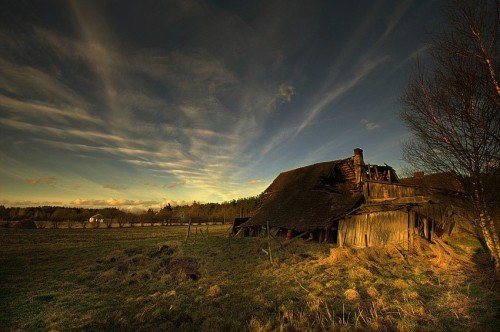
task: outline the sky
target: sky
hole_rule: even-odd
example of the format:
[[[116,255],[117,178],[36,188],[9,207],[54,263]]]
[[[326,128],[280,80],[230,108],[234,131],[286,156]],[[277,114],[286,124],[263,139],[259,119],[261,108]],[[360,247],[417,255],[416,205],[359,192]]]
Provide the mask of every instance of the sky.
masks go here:
[[[401,144],[409,135],[398,115],[401,107],[398,99],[417,58],[426,60],[429,33],[441,25],[439,1],[420,0],[376,1],[205,1],[201,0],[157,1],[2,1],[0,15],[0,204],[12,206],[35,205],[59,205],[85,207],[113,206],[128,209],[145,208],[196,201],[217,202],[256,195],[264,190],[280,172],[314,163],[350,157],[357,146],[363,149],[365,162],[373,164],[387,163],[398,170],[402,167]]]

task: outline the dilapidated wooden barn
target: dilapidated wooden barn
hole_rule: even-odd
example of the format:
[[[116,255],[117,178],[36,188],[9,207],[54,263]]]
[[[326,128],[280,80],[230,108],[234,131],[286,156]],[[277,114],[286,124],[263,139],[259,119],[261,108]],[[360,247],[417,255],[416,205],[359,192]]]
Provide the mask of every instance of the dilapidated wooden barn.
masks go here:
[[[354,156],[345,159],[315,164],[281,173],[263,193],[261,205],[252,218],[238,226],[246,235],[256,235],[267,225],[283,236],[305,236],[317,241],[336,243],[341,246],[365,247],[392,243],[410,244],[414,236],[420,235],[430,240],[434,233],[436,225],[443,225],[454,215],[453,204],[449,204],[449,199],[461,199],[461,188],[457,186],[450,186],[450,178],[436,176],[448,185],[443,187],[423,186],[423,179],[399,179],[394,169],[387,165],[372,165],[364,163],[362,149],[354,149]]]

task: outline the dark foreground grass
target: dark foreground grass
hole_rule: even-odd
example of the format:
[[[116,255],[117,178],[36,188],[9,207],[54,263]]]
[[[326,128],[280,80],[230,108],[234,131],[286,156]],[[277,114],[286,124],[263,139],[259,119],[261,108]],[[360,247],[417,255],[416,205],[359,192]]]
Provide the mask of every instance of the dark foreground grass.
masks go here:
[[[421,247],[418,255],[393,248],[357,250],[336,249],[329,246],[298,241],[275,254],[275,261],[272,266],[260,249],[267,247],[266,239],[257,238],[226,239],[227,226],[210,226],[210,234],[195,234],[184,244],[185,227],[167,227],[112,229],[76,229],[0,230],[0,329],[55,330],[81,329],[92,330],[124,329],[129,330],[315,330],[352,328],[378,330],[496,330],[500,323],[498,319],[498,285],[488,277],[488,263],[476,242],[469,239],[459,238],[450,242],[460,256],[460,262],[432,252],[426,247]],[[196,280],[174,274],[174,267],[194,259],[199,276]],[[168,245],[174,252],[159,252],[160,245]]]

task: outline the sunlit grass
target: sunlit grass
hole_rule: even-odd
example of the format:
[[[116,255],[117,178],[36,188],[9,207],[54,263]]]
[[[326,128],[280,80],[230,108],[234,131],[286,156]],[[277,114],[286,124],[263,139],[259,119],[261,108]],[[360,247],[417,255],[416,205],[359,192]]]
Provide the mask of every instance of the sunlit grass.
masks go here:
[[[194,229],[189,239],[184,243],[186,227],[163,227],[85,230],[69,229],[16,230],[3,228],[0,232],[0,326],[7,329],[138,329],[265,330],[278,329],[317,330],[346,328],[402,330],[494,330],[497,325],[498,296],[494,282],[483,272],[487,267],[474,265],[477,247],[470,251],[468,266],[454,264],[444,265],[429,254],[425,256],[391,250],[369,249],[359,251],[333,248],[328,245],[298,241],[282,250],[274,252],[274,265],[260,250],[268,246],[265,238],[227,238],[228,225],[209,226],[209,234],[201,234]],[[197,281],[173,277],[168,273],[174,261],[188,257],[197,260],[200,277]],[[172,255],[150,255],[164,243],[175,250]],[[465,239],[457,239],[455,245],[467,246],[476,244]],[[122,272],[122,264],[133,264],[132,268]]]

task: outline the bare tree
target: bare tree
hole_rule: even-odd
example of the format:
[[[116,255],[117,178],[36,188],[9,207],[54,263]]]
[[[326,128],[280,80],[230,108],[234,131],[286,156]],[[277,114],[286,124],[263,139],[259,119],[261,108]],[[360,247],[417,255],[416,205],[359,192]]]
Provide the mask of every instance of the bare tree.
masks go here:
[[[460,180],[470,196],[475,217],[474,223],[484,246],[490,252],[498,273],[500,269],[500,244],[491,211],[495,206],[489,206],[487,189],[491,185],[485,181],[498,181],[497,177],[491,175],[498,170],[500,162],[500,107],[498,30],[499,26],[499,3],[494,0],[454,0],[445,9],[447,24],[443,31],[433,34],[430,51],[433,62],[431,69],[418,66],[402,96],[402,117],[414,137],[403,146],[403,158],[416,168],[437,172],[451,172]]]

